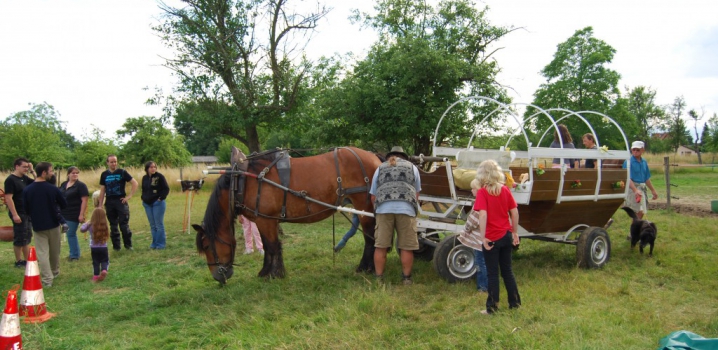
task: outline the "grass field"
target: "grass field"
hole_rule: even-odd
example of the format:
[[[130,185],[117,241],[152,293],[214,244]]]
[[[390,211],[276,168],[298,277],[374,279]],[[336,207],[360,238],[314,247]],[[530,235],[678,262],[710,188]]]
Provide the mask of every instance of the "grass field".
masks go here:
[[[61,274],[51,288],[43,289],[49,311],[58,314],[50,321],[37,325],[21,325],[25,349],[228,349],[251,348],[293,349],[350,349],[401,348],[436,349],[656,349],[659,339],[676,330],[686,329],[712,339],[718,337],[718,270],[717,215],[687,216],[657,209],[647,216],[660,227],[653,259],[631,250],[625,238],[630,221],[623,212],[616,213],[609,233],[612,243],[611,261],[601,270],[584,270],[576,267],[574,246],[524,240],[514,258],[514,268],[524,306],[517,310],[507,311],[504,287],[498,315],[480,316],[487,295],[476,292],[474,283],[447,284],[433,270],[430,262],[415,261],[414,286],[401,286],[398,255],[392,253],[387,264],[387,284],[379,287],[370,276],[353,272],[361,253],[361,238],[354,238],[340,254],[332,254],[334,229],[338,240],[350,224],[339,215],[334,228],[331,219],[312,225],[283,224],[285,235],[283,239],[288,278],[268,281],[255,277],[261,266],[260,255],[237,255],[235,274],[224,288],[210,277],[204,258],[197,255],[194,248],[194,235],[181,232],[186,195],[173,187],[167,210],[168,248],[162,251],[151,251],[148,225],[138,195],[131,202],[135,252],[112,252],[109,279],[96,285],[91,282],[92,269],[86,240],[81,239],[82,255],[80,262],[61,261]],[[718,172],[677,172],[672,178],[686,199],[712,192],[705,187],[718,183]],[[24,270],[14,268],[11,242],[0,242],[0,287],[3,292],[23,282]],[[207,183],[195,198],[192,216],[193,223],[200,223],[212,185]],[[9,225],[6,208],[0,217],[0,225]],[[85,171],[80,180],[96,183]],[[161,169],[172,183],[177,176]],[[63,246],[62,258],[67,256],[67,246]]]

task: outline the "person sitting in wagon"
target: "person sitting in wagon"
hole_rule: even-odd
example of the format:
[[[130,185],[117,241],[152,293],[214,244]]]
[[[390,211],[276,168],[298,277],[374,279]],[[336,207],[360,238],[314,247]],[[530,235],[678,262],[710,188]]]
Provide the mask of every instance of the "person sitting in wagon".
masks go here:
[[[550,148],[565,148],[575,149],[572,138],[565,124],[558,124],[558,130],[554,130],[554,141],[551,143]],[[564,163],[570,166],[570,168],[578,168],[579,164],[579,160],[568,158],[564,158]],[[552,164],[553,162],[553,168],[561,168],[560,158],[554,158]],[[559,141],[559,134],[560,136],[561,141]],[[562,147],[561,142],[563,143],[563,147]]]

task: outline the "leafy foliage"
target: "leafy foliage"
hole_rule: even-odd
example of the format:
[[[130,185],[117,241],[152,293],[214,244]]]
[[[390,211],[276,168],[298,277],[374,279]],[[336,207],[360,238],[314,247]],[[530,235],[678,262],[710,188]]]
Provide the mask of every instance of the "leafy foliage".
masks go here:
[[[104,137],[103,131],[98,128],[93,126],[93,128],[89,135],[86,135],[84,140],[80,145],[76,147],[77,151],[75,155],[76,159],[76,163],[75,165],[82,169],[95,169],[105,167],[107,156],[111,154],[117,154],[119,149],[114,140]]]
[[[15,113],[0,123],[0,166],[4,169],[11,169],[14,161],[17,157],[24,157],[35,163],[42,161],[52,162],[56,169],[70,165],[73,160],[73,151],[78,143],[72,135],[67,132],[59,119],[60,115],[53,106],[46,103],[40,104],[30,104],[30,110]]]
[[[118,136],[123,137],[129,137],[129,141],[121,147],[119,156],[125,160],[125,166],[139,166],[146,162],[151,160],[162,166],[181,166],[191,164],[191,155],[184,146],[182,136],[173,133],[163,125],[159,119],[150,117],[138,117],[136,118],[130,118],[123,124],[123,128],[117,131]]]
[[[311,65],[302,57],[295,65],[294,48],[302,46],[292,40],[315,28],[318,22],[329,11],[323,7],[307,15],[290,12],[289,0],[194,0],[185,2],[187,6],[183,8],[174,8],[164,4],[159,6],[164,12],[164,22],[154,28],[166,44],[176,52],[176,58],[167,60],[167,66],[174,70],[180,78],[181,87],[177,90],[191,101],[211,101],[210,106],[228,105],[237,113],[221,114],[227,118],[213,119],[212,113],[199,113],[192,115],[193,126],[203,124],[215,134],[227,135],[247,145],[250,150],[258,152],[261,148],[257,126],[263,124],[282,127],[281,120],[295,110],[304,80]]]
[[[536,91],[533,104],[544,109],[561,108],[576,112],[587,111],[595,111],[609,116],[618,122],[627,135],[636,135],[638,126],[634,118],[630,115],[626,101],[620,98],[618,86],[620,74],[606,67],[613,59],[616,50],[603,41],[593,37],[593,27],[587,27],[577,31],[566,41],[559,44],[553,59],[540,73],[548,80]],[[599,115],[585,114],[584,116],[593,127],[601,144],[614,148],[625,148],[624,142],[616,128]],[[567,126],[574,140],[580,140],[581,135],[590,131],[584,122],[573,116],[560,121]],[[528,124],[540,131],[548,130],[551,124],[547,118],[537,117]],[[527,119],[537,113],[536,108],[527,108],[524,118]],[[557,119],[568,114],[557,111],[550,114]]]
[[[628,111],[635,117],[638,124],[637,134],[633,135],[629,135],[629,139],[642,140],[646,143],[646,150],[651,151],[652,135],[655,131],[664,130],[667,123],[667,115],[662,107],[655,104],[656,91],[648,87],[638,86],[633,89],[628,91]]]
[[[512,30],[508,28],[492,26],[485,17],[485,11],[479,11],[471,1],[461,0],[441,1],[435,8],[423,1],[382,0],[377,2],[375,15],[355,13],[354,20],[361,21],[379,32],[381,40],[373,45],[366,59],[359,62],[337,86],[327,86],[326,96],[317,114],[323,122],[320,127],[331,143],[354,144],[367,149],[388,149],[393,145],[404,145],[409,152],[431,154],[431,137],[442,114],[450,105],[463,97],[476,94],[492,97],[507,102],[503,88],[494,81],[499,68],[486,47]],[[458,107],[446,120],[439,143],[470,132],[470,113]]]
[[[692,139],[690,135],[689,131],[683,118],[683,114],[686,107],[686,103],[684,98],[681,96],[675,98],[673,104],[668,107],[669,123],[669,139],[670,151],[676,152],[679,146],[692,143]]]

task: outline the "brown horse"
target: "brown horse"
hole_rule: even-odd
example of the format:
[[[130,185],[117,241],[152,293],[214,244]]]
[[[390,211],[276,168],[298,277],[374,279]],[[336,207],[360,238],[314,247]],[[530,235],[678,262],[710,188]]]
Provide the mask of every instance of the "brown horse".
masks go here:
[[[235,219],[240,213],[255,222],[260,232],[265,251],[263,268],[258,272],[260,277],[281,278],[285,276],[281,242],[278,237],[278,225],[280,221],[296,223],[314,223],[329,217],[336,211],[332,206],[340,204],[347,197],[357,209],[373,213],[373,208],[368,191],[373,173],[382,161],[373,153],[355,148],[338,148],[331,152],[304,158],[289,158],[286,152],[273,151],[251,156],[247,159],[240,151],[233,149],[232,163],[235,169],[220,176],[209,200],[202,226],[192,225],[197,232],[196,245],[199,253],[205,255],[210,270],[214,279],[223,284],[232,276],[236,243],[234,232]],[[360,220],[364,233],[365,243],[364,252],[357,271],[373,272],[374,236],[375,221],[373,217],[362,216]],[[290,175],[280,175],[279,169],[287,169],[281,173]],[[281,158],[289,159],[282,163]]]

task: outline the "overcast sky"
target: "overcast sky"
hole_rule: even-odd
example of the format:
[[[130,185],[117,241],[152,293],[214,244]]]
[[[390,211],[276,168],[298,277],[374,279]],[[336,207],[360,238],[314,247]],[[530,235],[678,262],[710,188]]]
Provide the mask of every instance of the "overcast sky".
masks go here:
[[[68,131],[81,138],[93,124],[106,131],[106,136],[112,137],[127,117],[160,116],[160,109],[144,104],[156,86],[170,92],[175,82],[162,57],[171,55],[151,30],[160,13],[156,2],[147,0],[99,1],[90,0],[0,0],[0,119],[28,108],[28,103],[49,103],[59,111]],[[595,36],[617,50],[611,68],[621,73],[620,88],[644,85],[656,90],[658,104],[669,104],[678,96],[684,96],[689,108],[706,109],[706,119],[718,110],[718,1],[702,0],[667,1],[663,0],[487,0],[476,5],[489,5],[488,19],[495,25],[523,27],[500,41],[496,46],[503,48],[494,56],[502,69],[499,81],[515,90],[511,92],[515,102],[531,103],[535,89],[544,81],[538,72],[550,62],[558,44],[568,39],[577,30],[592,25]],[[335,0],[325,2],[335,9],[321,24],[306,50],[310,58],[351,51],[362,56],[374,40],[373,33],[350,24],[347,18],[352,8],[370,11],[374,2],[366,0]]]

